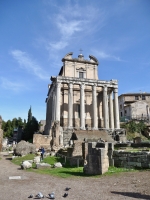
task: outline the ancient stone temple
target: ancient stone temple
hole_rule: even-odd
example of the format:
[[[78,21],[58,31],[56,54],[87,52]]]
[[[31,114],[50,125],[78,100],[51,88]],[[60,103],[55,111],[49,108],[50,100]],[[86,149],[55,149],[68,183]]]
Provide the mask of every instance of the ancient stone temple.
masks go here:
[[[110,129],[112,130],[120,128],[119,120],[118,101],[118,84],[117,80],[113,80],[107,81],[98,79],[98,60],[93,56],[89,54],[89,60],[85,59],[81,53],[77,58],[72,58],[73,52],[66,54],[64,58],[62,59],[63,65],[60,70],[60,71],[57,77],[51,76],[51,84],[49,84],[48,92],[46,100],[47,109],[46,112],[46,119],[45,134],[49,135],[54,121],[59,121],[61,128],[62,126],[64,131],[66,129],[87,130]]]

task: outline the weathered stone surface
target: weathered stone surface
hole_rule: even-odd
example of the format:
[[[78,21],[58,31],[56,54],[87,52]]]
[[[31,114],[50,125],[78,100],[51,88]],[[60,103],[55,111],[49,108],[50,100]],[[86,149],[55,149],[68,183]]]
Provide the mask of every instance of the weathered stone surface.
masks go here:
[[[55,163],[54,164],[54,168],[61,168],[62,166],[63,165],[59,162]]]
[[[46,152],[45,154],[44,152],[44,157],[46,157],[50,156],[50,153]]]
[[[36,134],[34,134],[33,137],[33,143],[36,147],[38,150],[41,146],[44,147],[45,149],[50,148],[50,142],[52,137],[48,135]]]
[[[33,162],[33,160],[25,160],[32,164]]]
[[[37,169],[42,168],[51,168],[51,165],[47,163],[36,163],[36,167]]]
[[[8,139],[6,138],[4,138],[2,142],[2,147],[5,149],[6,148],[8,143]]]
[[[50,154],[50,156],[55,156],[57,154],[53,151],[51,151]]]
[[[109,144],[105,143],[105,147],[104,148],[100,148],[101,144],[99,144],[95,142],[90,142],[92,143],[88,143],[88,148],[87,163],[88,164],[84,165],[84,169],[83,170],[85,174],[95,175],[99,175],[105,173],[107,170],[108,172],[109,163],[108,154],[107,156],[108,150],[108,145]]]
[[[36,152],[36,148],[35,145],[28,142],[22,140],[22,141],[17,144],[15,149],[14,150],[15,155],[26,155],[30,153],[35,153]]]
[[[33,162],[36,163],[40,163],[40,156],[36,156],[35,158],[34,156]]]
[[[150,168],[149,166],[150,160],[150,152],[132,152],[114,151],[113,154],[114,161],[114,165],[117,167],[128,167],[132,168],[133,167]]]
[[[28,161],[23,161],[22,165],[21,163],[21,168],[23,169],[27,169],[32,167],[32,164]]]

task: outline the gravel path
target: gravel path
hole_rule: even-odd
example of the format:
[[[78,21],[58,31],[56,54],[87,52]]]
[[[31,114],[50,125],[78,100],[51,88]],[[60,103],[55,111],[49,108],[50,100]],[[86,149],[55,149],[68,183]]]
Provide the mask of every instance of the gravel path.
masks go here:
[[[138,172],[133,172],[123,173],[119,175],[115,175],[98,178],[77,177],[73,178],[61,178],[55,177],[48,175],[43,175],[32,172],[29,172],[22,170],[21,171],[19,166],[13,164],[3,152],[0,156],[2,158],[0,161],[0,200],[27,200],[29,195],[32,194],[36,195],[38,192],[42,192],[45,195],[50,194],[48,193],[54,192],[57,200],[65,199],[72,200],[82,200],[86,199],[97,200],[121,200],[150,199],[150,171]],[[63,197],[64,191],[66,187],[72,188],[68,192],[68,196],[65,198]],[[12,176],[21,176],[21,180],[11,180],[8,178]],[[49,199],[45,197],[44,199]]]

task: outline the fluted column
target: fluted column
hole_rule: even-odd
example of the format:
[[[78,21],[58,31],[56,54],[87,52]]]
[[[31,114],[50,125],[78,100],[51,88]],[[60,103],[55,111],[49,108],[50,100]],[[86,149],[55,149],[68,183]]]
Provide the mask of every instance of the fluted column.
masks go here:
[[[107,90],[107,86],[104,86],[103,89],[103,108],[104,122],[104,128],[108,129],[109,128],[108,119],[108,101]]]
[[[68,127],[71,128],[73,127],[73,84],[71,81],[68,85]]]
[[[119,129],[120,128],[119,115],[118,101],[118,88],[114,88],[114,116],[115,128]]]
[[[109,120],[110,128],[113,129],[114,129],[114,118],[113,105],[112,93],[114,92],[110,91],[109,96]]]
[[[96,85],[93,85],[92,88],[92,99],[93,113],[93,129],[96,130],[98,129],[98,126],[97,123],[98,125],[97,120],[97,102],[96,89]]]
[[[49,103],[50,110],[49,108],[50,116],[50,127],[51,127],[53,120],[53,112],[52,114],[53,110],[53,106],[52,108],[53,102],[53,98],[51,93],[50,100],[50,105]]]
[[[60,121],[60,92],[61,82],[57,82],[56,85],[56,120],[59,121]]]
[[[80,128],[84,130],[85,128],[85,103],[84,100],[85,102],[85,97],[84,92],[85,86],[86,85],[82,84],[80,86]]]
[[[52,123],[55,119],[55,112],[56,114],[55,110],[56,106],[55,105],[55,88],[52,93]]]

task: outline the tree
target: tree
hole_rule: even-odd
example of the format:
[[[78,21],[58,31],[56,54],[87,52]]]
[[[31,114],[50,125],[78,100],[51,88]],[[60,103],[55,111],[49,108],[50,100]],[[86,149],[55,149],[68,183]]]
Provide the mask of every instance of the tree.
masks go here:
[[[31,105],[30,108],[28,112],[28,121],[29,123],[32,119],[32,116]]]
[[[130,122],[125,125],[124,124],[124,128],[126,128],[129,132],[134,133],[136,132],[141,133],[143,130],[144,132],[144,130],[146,127],[145,123],[142,121],[141,121],[137,123],[134,121],[132,121]]]
[[[145,123],[142,121],[138,123],[137,126],[137,132],[142,133],[146,127]]]
[[[25,126],[25,127],[22,139],[23,139],[27,141],[31,139],[33,139],[33,134],[39,130],[39,125],[37,120],[33,115],[32,117],[31,105],[30,108],[28,112],[28,120]]]
[[[137,125],[134,121],[130,121],[132,122],[129,122],[128,127],[129,132],[134,133],[137,131]]]
[[[11,122],[11,120],[6,121],[8,122],[2,121],[2,128],[4,132],[4,137],[12,137],[13,135],[14,128],[24,127],[22,128],[26,127],[23,125],[25,125],[22,121],[21,117],[18,117],[18,120],[17,118],[13,118]]]

